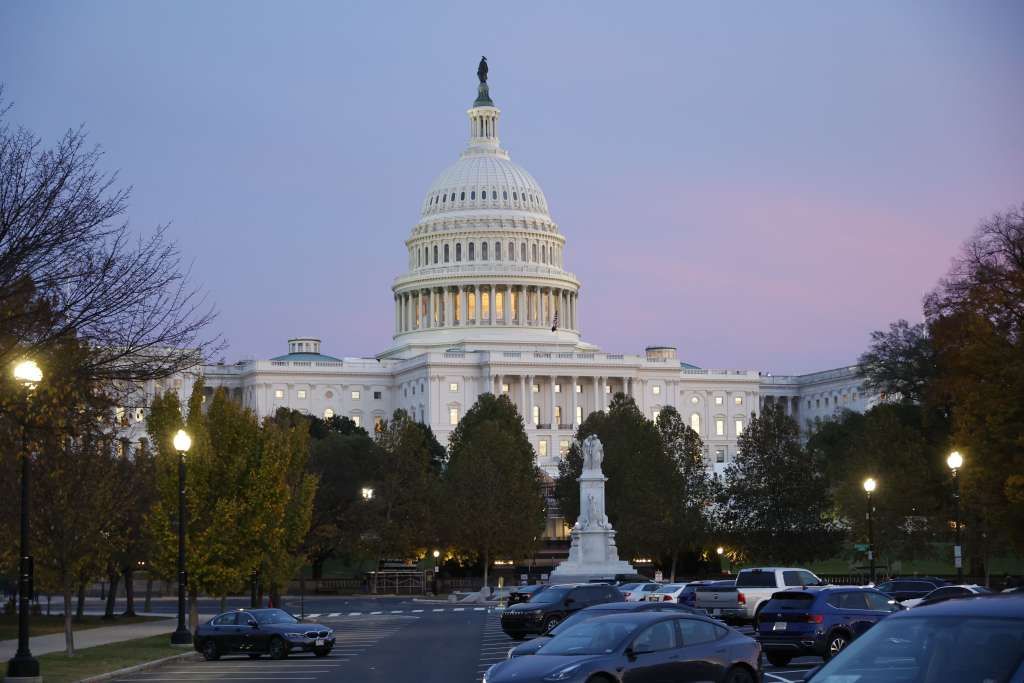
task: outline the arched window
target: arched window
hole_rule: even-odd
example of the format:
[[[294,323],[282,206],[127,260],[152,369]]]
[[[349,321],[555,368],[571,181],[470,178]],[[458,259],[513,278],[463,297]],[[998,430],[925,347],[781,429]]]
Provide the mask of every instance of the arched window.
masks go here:
[[[468,260],[471,261],[475,260],[475,245],[471,242],[468,246]]]
[[[496,190],[492,190],[492,199],[495,200],[497,199],[497,194]]]
[[[518,201],[518,199],[517,192],[513,191],[512,196],[513,194],[513,199],[514,201]]]
[[[462,258],[462,247],[461,243],[457,243],[455,247],[455,258],[456,262],[461,262]],[[472,256],[470,256],[470,260],[472,260]]]
[[[451,201],[455,202],[456,194],[454,191],[451,195]]]
[[[495,242],[494,246],[495,260],[501,261],[501,242]]]
[[[421,262],[422,252],[417,248],[416,252],[417,264],[418,268],[421,264]]]
[[[488,261],[488,242],[481,242],[481,260]]]
[[[536,243],[532,245],[532,260],[535,264],[538,260],[538,250],[537,245]]]
[[[514,261],[515,259],[515,251],[513,242],[508,242],[508,254],[509,260]]]
[[[438,246],[434,244],[433,251],[433,261],[436,265],[438,262]]]
[[[446,202],[447,200],[447,195],[445,194],[446,195],[442,195],[442,202]]]
[[[475,191],[471,191],[471,197],[470,195],[471,200],[475,200],[476,198],[476,193]]]
[[[464,201],[466,197],[465,198],[465,193],[463,190],[460,195],[460,201]]]
[[[504,200],[508,200],[508,193],[507,191],[503,191],[503,198]]]
[[[690,426],[692,430],[698,434],[700,434],[700,415],[697,413],[692,413],[690,419]]]
[[[543,244],[542,249],[542,261],[543,263],[547,263],[547,246]]]
[[[525,262],[528,260],[527,255],[527,246],[525,242],[521,244],[521,260]]]
[[[448,244],[445,244],[443,249],[444,253],[444,262],[447,263],[450,261],[450,257],[449,246]]]

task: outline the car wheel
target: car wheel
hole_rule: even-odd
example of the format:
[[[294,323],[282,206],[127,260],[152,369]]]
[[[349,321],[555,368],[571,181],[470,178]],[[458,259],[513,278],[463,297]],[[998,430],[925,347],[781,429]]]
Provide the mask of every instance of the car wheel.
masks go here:
[[[828,639],[826,649],[823,657],[824,661],[829,661],[847,646],[849,642],[848,636],[841,632],[831,633]]]
[[[600,674],[587,679],[586,683],[613,683],[612,679]]]
[[[756,683],[756,679],[750,671],[745,668],[737,666],[729,670],[725,678],[725,683]]]
[[[286,658],[288,654],[288,648],[286,643],[280,638],[276,637],[271,640],[268,650],[270,658],[276,660],[278,660]]]
[[[331,653],[329,649],[323,648],[325,649],[318,649],[314,650],[314,655],[317,657],[324,657]]]
[[[202,654],[205,660],[210,661],[214,661],[220,658],[220,652],[215,641],[211,639],[207,639],[203,645]]]
[[[545,633],[549,631],[559,624],[561,620],[558,616],[549,616],[544,622],[543,627]]]
[[[780,667],[784,667],[788,665],[793,658],[789,655],[774,653],[770,653],[766,655],[768,660],[773,666]]]

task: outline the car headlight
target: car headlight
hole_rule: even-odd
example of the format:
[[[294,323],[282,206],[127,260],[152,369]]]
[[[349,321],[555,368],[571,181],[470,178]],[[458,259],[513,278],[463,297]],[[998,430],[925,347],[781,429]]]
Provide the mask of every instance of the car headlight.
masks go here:
[[[515,646],[514,646],[508,650],[506,659],[512,659],[513,657],[513,651],[515,650]]]
[[[582,665],[581,663],[577,663],[565,667],[543,677],[543,680],[548,681],[560,681],[565,680],[577,673]]]
[[[494,669],[496,665],[491,665],[485,672],[482,678],[482,683],[488,683],[491,679],[491,673],[493,669]]]

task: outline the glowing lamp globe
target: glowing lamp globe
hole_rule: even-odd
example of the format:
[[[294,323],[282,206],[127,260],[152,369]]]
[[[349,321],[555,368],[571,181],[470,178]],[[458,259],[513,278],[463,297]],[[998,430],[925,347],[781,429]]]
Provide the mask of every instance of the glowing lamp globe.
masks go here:
[[[13,375],[16,381],[29,387],[33,387],[41,382],[43,375],[42,371],[36,362],[32,360],[26,360],[16,364],[13,370]]]
[[[877,486],[877,482],[872,478],[867,478],[863,483],[863,487],[866,492],[870,494],[870,493],[874,492]]]
[[[949,468],[955,470],[960,468],[963,464],[963,458],[961,454],[957,451],[953,451],[947,458],[947,464]]]
[[[183,430],[178,430],[173,439],[173,444],[176,451],[181,452],[186,452],[190,449],[192,441],[188,433]]]

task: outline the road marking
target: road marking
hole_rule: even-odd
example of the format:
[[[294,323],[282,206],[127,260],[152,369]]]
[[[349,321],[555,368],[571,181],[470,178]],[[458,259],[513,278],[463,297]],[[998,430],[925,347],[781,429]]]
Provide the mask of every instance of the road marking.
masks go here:
[[[389,613],[394,614],[402,614],[403,612],[403,610],[393,610]]]
[[[369,613],[372,615],[380,615],[384,613],[381,611],[374,611]]]
[[[415,609],[411,611],[413,612],[411,613],[421,613],[425,611],[422,609]]]
[[[464,608],[453,608],[453,612],[462,612],[466,609]]]
[[[359,616],[363,613],[361,612],[351,612],[350,611],[349,616]]]
[[[485,608],[481,607],[472,608],[474,609],[474,611],[484,611],[487,609]]]
[[[443,612],[445,611],[444,608],[436,608],[431,611],[437,613],[439,612]]]
[[[321,614],[319,613],[315,613],[311,614],[307,614],[306,617],[309,618],[316,618],[321,616]]]
[[[326,616],[330,617],[336,617],[340,616],[340,613],[331,613]]]

